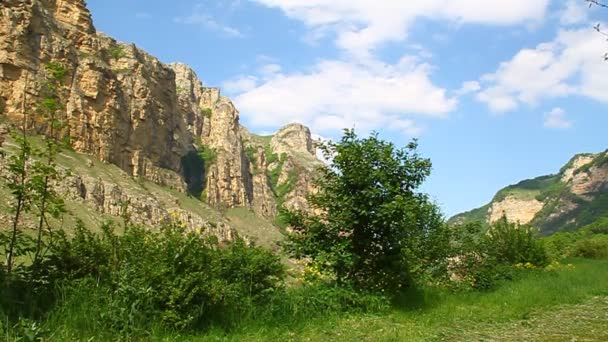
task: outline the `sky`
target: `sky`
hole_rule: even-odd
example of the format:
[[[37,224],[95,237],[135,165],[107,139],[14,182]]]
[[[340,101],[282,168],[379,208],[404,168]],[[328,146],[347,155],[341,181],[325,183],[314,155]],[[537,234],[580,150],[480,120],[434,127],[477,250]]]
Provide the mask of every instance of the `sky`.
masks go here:
[[[555,173],[576,153],[607,150],[608,62],[603,61],[608,41],[592,27],[608,19],[608,9],[588,5],[585,0],[286,0],[87,0],[96,28],[122,42],[133,43],[165,62],[182,62],[191,66],[205,85],[221,87],[222,93],[231,98],[240,112],[241,123],[257,134],[268,134],[291,122],[300,122],[310,127],[314,135],[327,139],[339,139],[343,128],[354,128],[362,137],[375,130],[384,139],[404,147],[411,139],[418,138],[420,153],[433,161],[433,171],[423,188],[441,207],[447,217],[488,203],[498,189],[526,178]]]

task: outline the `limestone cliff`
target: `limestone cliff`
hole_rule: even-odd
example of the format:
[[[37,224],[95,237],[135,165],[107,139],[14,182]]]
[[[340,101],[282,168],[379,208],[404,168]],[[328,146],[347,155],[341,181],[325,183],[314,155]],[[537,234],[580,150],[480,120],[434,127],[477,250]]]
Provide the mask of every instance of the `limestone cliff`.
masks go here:
[[[592,222],[600,217],[608,216],[608,151],[596,154],[582,154],[575,156],[556,174],[523,181],[517,184],[509,186],[499,191],[490,203],[480,208],[453,217],[450,222],[463,222],[475,220],[480,220],[489,223],[495,222],[505,214],[510,221],[518,221],[525,224],[530,223],[540,228],[543,232],[548,233],[564,229],[573,229]]]
[[[282,205],[298,208],[306,208],[305,196],[312,190],[311,182],[315,169],[320,163],[315,157],[309,130],[302,125],[291,125],[279,131],[275,137],[264,140],[248,132],[239,124],[239,113],[230,99],[221,96],[219,88],[205,87],[194,71],[183,63],[165,64],[132,44],[124,44],[97,32],[83,0],[3,0],[0,5],[0,118],[16,126],[25,121],[31,134],[45,134],[48,128],[33,109],[40,100],[46,65],[51,62],[61,64],[67,72],[64,86],[58,91],[66,109],[61,113],[68,126],[61,134],[69,140],[74,151],[92,156],[103,163],[116,165],[128,176],[152,182],[160,186],[197,196],[216,209],[240,207],[250,208],[260,215],[271,218],[276,215],[278,207]],[[85,199],[102,212],[116,213],[112,203],[130,196],[115,189],[111,184],[100,183],[83,175],[80,181],[87,190]]]

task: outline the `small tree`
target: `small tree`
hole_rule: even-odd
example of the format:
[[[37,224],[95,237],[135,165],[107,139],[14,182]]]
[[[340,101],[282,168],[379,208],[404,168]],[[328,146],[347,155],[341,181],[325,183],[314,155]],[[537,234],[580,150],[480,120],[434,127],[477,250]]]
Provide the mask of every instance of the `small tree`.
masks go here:
[[[418,192],[419,187],[430,173],[431,167],[430,161],[419,156],[416,151],[417,145],[416,140],[399,150],[392,144],[379,139],[376,133],[365,139],[359,139],[353,130],[346,130],[341,142],[325,144],[322,148],[327,158],[333,160],[329,167],[321,169],[317,182],[319,192],[308,197],[315,214],[300,212],[286,212],[285,219],[294,232],[288,236],[285,247],[293,257],[308,259],[313,266],[330,274],[339,285],[352,285],[360,289],[395,293],[412,282],[412,273],[435,257],[437,249],[431,241],[441,235],[444,227],[442,218],[436,206],[428,200],[426,195]]]
[[[41,259],[42,249],[42,241],[44,226],[48,228],[49,233],[53,233],[48,222],[47,213],[56,219],[65,211],[63,201],[51,187],[50,182],[58,178],[57,167],[55,160],[61,146],[58,138],[60,130],[64,128],[65,125],[58,115],[62,107],[59,97],[61,88],[67,72],[65,68],[59,64],[55,63],[50,63],[45,66],[46,76],[46,80],[43,85],[43,98],[39,105],[39,109],[42,118],[48,122],[48,132],[45,138],[45,147],[38,155],[39,159],[34,163],[32,171],[33,173],[32,181],[34,194],[34,202],[38,210],[38,222],[35,254],[33,264],[36,269]]]
[[[8,279],[10,280],[15,260],[16,255],[21,254],[18,245],[19,237],[21,233],[20,228],[20,224],[23,214],[31,209],[31,183],[29,179],[29,163],[32,153],[32,148],[27,135],[27,123],[28,117],[25,109],[28,82],[27,73],[26,74],[23,91],[22,106],[22,113],[23,117],[20,131],[13,131],[12,135],[18,148],[16,152],[10,155],[8,159],[8,173],[3,175],[13,198],[10,209],[12,216],[11,229],[8,236],[2,236],[5,247],[7,261],[6,262]]]

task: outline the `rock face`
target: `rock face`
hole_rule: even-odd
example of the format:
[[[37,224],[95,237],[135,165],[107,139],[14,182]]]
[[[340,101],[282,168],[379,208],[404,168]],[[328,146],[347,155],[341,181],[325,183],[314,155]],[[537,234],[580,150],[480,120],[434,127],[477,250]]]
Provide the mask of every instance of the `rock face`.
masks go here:
[[[529,223],[539,228],[545,233],[549,233],[564,229],[575,229],[590,223],[599,218],[608,215],[608,151],[596,154],[582,154],[574,157],[556,174],[523,181],[500,190],[492,201],[485,206],[466,213],[454,216],[450,221],[454,223],[460,223],[480,219],[485,219],[487,224],[495,222],[505,214],[509,221],[525,224]]]
[[[251,161],[250,169],[253,175],[253,192],[254,206],[264,215],[276,215],[277,210],[282,206],[290,209],[309,210],[306,196],[314,191],[314,179],[317,168],[323,165],[316,157],[314,146],[310,131],[307,127],[299,124],[292,124],[284,127],[271,137],[262,138],[251,134],[244,129],[240,131]]]
[[[494,202],[488,211],[489,219],[489,223],[493,223],[501,219],[505,214],[509,221],[518,222],[522,224],[527,224],[531,222],[539,211],[540,212],[544,205],[543,202],[533,199],[519,199],[512,196],[508,196],[500,202]]]
[[[300,124],[291,124],[278,131],[273,137],[271,141],[271,147],[277,154],[285,156],[285,161],[279,175],[278,184],[287,184],[288,190],[284,195],[282,199],[284,205],[288,208],[296,209],[305,211],[309,209],[306,199],[307,195],[315,191],[314,184],[314,180],[315,170],[322,165],[316,156],[314,145],[311,136],[310,130],[306,127]]]
[[[562,171],[563,174],[561,180],[563,183],[567,183],[571,181],[574,176],[575,171],[584,166],[592,162],[595,156],[592,155],[582,155],[578,156],[575,156],[572,160],[569,167]]]
[[[584,167],[592,164],[595,158],[587,159],[587,162],[583,163],[574,171],[570,180],[568,183],[571,192],[587,200],[591,200],[594,196],[594,194],[601,192],[608,191],[608,169],[607,165],[593,165],[585,170]],[[602,155],[608,160],[608,152]],[[596,159],[601,157],[596,156]]]
[[[205,87],[192,69],[181,63],[167,65],[133,45],[122,44],[96,31],[83,0],[3,0],[0,9],[0,114],[17,126],[25,119],[31,132],[45,134],[48,125],[31,110],[40,100],[46,65],[51,62],[61,64],[67,72],[64,85],[59,91],[62,102],[66,104],[62,117],[68,124],[62,135],[69,138],[74,151],[91,155],[103,162],[116,165],[130,176],[145,179],[180,192],[188,191],[194,183],[201,183],[203,199],[215,208],[250,207],[258,214],[270,217],[276,216],[278,205],[306,208],[305,196],[312,190],[311,184],[316,160],[309,129],[300,125],[291,125],[279,131],[270,142],[260,142],[240,126],[238,111],[229,99],[220,95],[219,89]],[[84,181],[90,201],[103,212],[114,212],[112,205],[117,192],[110,184],[97,185],[91,180]],[[188,170],[189,176],[185,178],[184,158],[205,150],[207,157],[200,170]],[[290,182],[281,192],[277,193],[279,185]]]

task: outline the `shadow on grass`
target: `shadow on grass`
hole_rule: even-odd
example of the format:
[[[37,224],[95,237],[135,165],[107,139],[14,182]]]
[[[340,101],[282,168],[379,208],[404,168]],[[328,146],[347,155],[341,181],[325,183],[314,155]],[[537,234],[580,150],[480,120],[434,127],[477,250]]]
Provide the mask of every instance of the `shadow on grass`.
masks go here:
[[[443,290],[430,287],[416,286],[407,289],[393,299],[392,304],[393,309],[402,312],[407,312],[429,310],[438,306],[441,304],[443,296]]]

